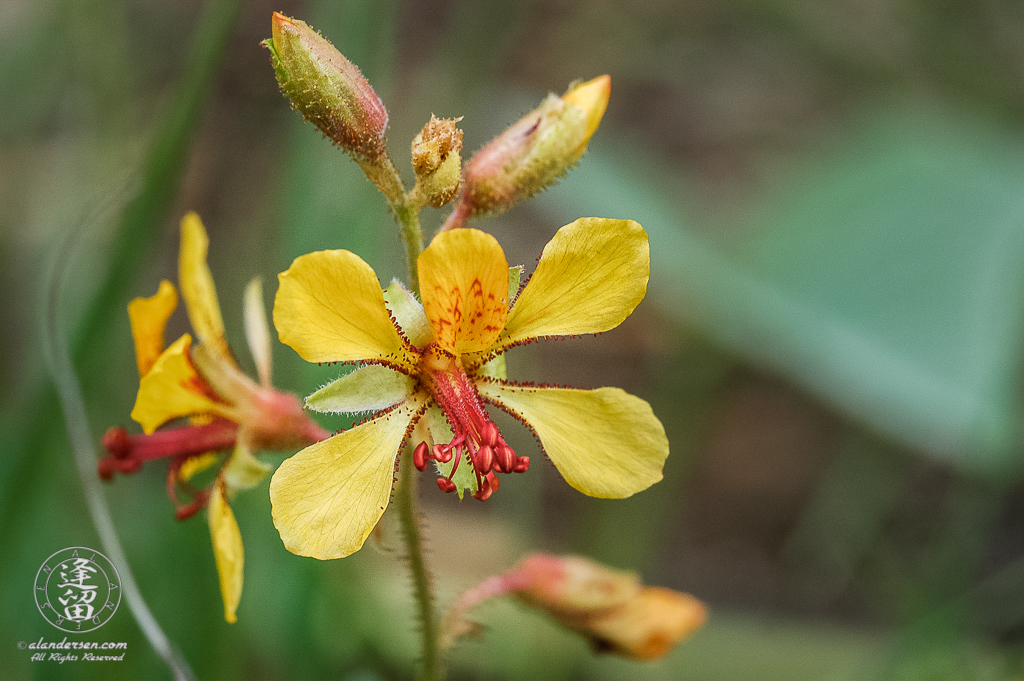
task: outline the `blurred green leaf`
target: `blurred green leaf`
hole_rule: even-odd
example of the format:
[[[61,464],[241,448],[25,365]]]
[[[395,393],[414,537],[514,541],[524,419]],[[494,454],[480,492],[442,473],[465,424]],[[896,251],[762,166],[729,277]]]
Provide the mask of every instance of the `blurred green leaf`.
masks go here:
[[[1007,466],[1018,439],[1024,232],[1024,147],[1016,136],[981,121],[918,111],[909,114],[881,115],[857,127],[825,155],[784,180],[766,209],[747,225],[755,236],[741,253],[731,256],[695,234],[681,201],[661,190],[649,158],[636,163],[627,155],[590,154],[570,179],[574,192],[552,192],[539,203],[564,221],[583,215],[638,219],[650,233],[652,246],[651,294],[665,309],[756,364],[775,369],[893,438],[975,469],[992,471]]]

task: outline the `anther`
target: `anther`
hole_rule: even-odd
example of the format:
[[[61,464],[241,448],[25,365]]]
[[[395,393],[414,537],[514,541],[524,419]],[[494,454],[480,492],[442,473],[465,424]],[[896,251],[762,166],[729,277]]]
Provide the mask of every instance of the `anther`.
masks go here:
[[[498,470],[503,473],[513,473],[516,460],[515,452],[508,446],[503,443],[495,447],[495,465]]]
[[[110,481],[114,478],[114,473],[116,469],[113,460],[105,458],[98,461],[97,464],[97,473],[100,478],[105,481]]]
[[[490,473],[494,466],[495,460],[495,453],[492,447],[485,444],[478,449],[475,457],[474,464],[475,468],[482,474]]]
[[[493,492],[490,482],[486,477],[481,482],[478,491],[474,495],[474,497],[481,501],[487,500]]]
[[[515,464],[513,468],[513,472],[524,472],[528,470],[530,461],[529,457],[524,456],[522,457],[517,457]]]
[[[491,421],[486,421],[480,430],[481,440],[483,444],[493,448],[498,444],[499,432],[496,426]]]
[[[125,459],[129,457],[130,447],[130,438],[125,428],[119,426],[110,428],[103,436],[102,443],[105,449],[116,459]]]
[[[421,441],[414,450],[413,455],[413,461],[416,469],[422,472],[426,470],[428,464],[429,448],[426,442]]]
[[[450,493],[455,491],[457,487],[454,483],[446,478],[438,478],[437,481],[438,486],[443,492]]]
[[[435,444],[433,448],[433,458],[442,463],[446,463],[452,460],[452,452],[450,446],[439,444]]]

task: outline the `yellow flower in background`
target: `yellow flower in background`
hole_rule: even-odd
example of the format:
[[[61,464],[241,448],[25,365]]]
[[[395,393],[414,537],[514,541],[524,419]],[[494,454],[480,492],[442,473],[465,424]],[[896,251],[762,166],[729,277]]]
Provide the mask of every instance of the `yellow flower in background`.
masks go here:
[[[519,268],[510,270],[500,245],[492,236],[472,228],[441,231],[417,259],[422,305],[396,281],[383,292],[373,269],[356,255],[343,249],[302,255],[280,276],[273,317],[281,340],[308,361],[360,363],[358,368],[306,398],[309,409],[344,413],[377,412],[363,424],[308,447],[284,462],[274,474],[270,487],[274,521],[288,551],[322,559],[342,558],[358,550],[383,514],[391,494],[396,459],[406,440],[418,441],[413,454],[416,467],[423,471],[432,459],[440,472],[439,487],[446,492],[468,490],[483,501],[499,488],[496,473],[525,472],[530,458],[518,456],[506,443],[483,407],[491,403],[518,418],[536,433],[545,452],[569,484],[589,496],[624,499],[660,480],[669,447],[664,431],[647,402],[616,388],[582,390],[507,382],[503,355],[509,348],[543,338],[604,332],[620,324],[644,297],[649,274],[649,247],[646,232],[634,221],[584,218],[560,229],[545,248],[534,273],[517,298]]]
[[[329,434],[309,419],[295,396],[279,392],[271,386],[270,337],[259,280],[252,281],[245,292],[245,330],[261,379],[257,384],[238,368],[225,338],[223,321],[212,277],[206,262],[208,238],[198,215],[189,212],[182,221],[179,261],[179,283],[197,343],[187,332],[165,349],[164,335],[167,322],[177,306],[177,291],[169,281],[162,281],[154,297],[134,299],[128,307],[141,381],[132,416],[143,428],[144,435],[129,435],[123,427],[109,429],[103,442],[110,455],[98,462],[98,475],[109,481],[116,472],[135,473],[146,460],[170,458],[166,488],[180,519],[188,518],[206,506],[227,621],[234,622],[243,582],[243,553],[241,536],[228,500],[239,490],[255,486],[271,468],[252,456],[256,449],[293,449],[326,438]],[[209,488],[197,489],[189,482],[196,473],[216,463],[218,451],[230,451]],[[187,417],[191,424],[180,429],[156,430],[169,421]],[[178,499],[179,488],[192,498],[187,504]]]

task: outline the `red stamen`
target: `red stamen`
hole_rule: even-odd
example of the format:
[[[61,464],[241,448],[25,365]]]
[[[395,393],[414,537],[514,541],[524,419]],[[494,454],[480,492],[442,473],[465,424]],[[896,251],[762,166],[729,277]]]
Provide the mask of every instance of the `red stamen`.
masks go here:
[[[480,473],[485,474],[490,473],[494,466],[495,458],[495,453],[491,446],[484,444],[477,450],[477,454],[474,460],[475,467]]]
[[[501,473],[513,473],[516,460],[515,452],[508,446],[502,445],[495,448],[495,466]]]
[[[414,466],[421,472],[426,470],[428,463],[427,461],[429,457],[428,453],[429,448],[426,442],[420,442],[413,451],[413,458]]]
[[[193,498],[192,502],[186,505],[178,506],[176,512],[176,519],[182,521],[190,518],[206,506],[209,500],[210,490],[204,489],[199,491]]]
[[[119,472],[134,472],[145,461],[174,456],[190,456],[212,451],[219,451],[234,448],[238,426],[234,422],[218,419],[208,424],[159,431],[149,435],[139,434],[129,435],[123,427],[110,428],[104,436],[103,444],[114,460],[114,465]],[[125,470],[125,464],[131,461],[134,465],[131,471]]]
[[[477,483],[476,498],[484,500],[498,489],[497,479],[493,474],[494,470],[504,473],[521,472],[527,469],[530,460],[518,457],[503,439],[497,427],[488,416],[474,384],[465,373],[456,357],[433,345],[425,350],[421,367],[425,386],[444,413],[454,434],[449,444],[435,444],[432,450],[433,458],[442,463],[449,462],[454,454],[455,461],[447,478],[438,481],[439,488],[448,491],[463,451],[472,466]]]
[[[440,444],[435,444],[433,448],[433,458],[442,463],[446,463],[452,460],[452,454],[451,450],[448,446]]]

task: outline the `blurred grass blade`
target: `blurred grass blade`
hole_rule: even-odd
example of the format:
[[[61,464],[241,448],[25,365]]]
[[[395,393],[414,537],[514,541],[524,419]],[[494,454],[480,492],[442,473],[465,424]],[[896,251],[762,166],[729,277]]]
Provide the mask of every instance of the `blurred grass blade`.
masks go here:
[[[144,165],[138,194],[123,210],[114,238],[109,263],[103,280],[70,341],[72,358],[82,372],[79,377],[87,393],[105,364],[84,361],[100,354],[108,341],[114,315],[123,312],[129,287],[145,259],[147,249],[161,229],[178,187],[198,120],[208,98],[240,5],[239,0],[211,0],[203,14],[189,53],[188,62],[168,115],[156,133]],[[0,527],[8,529],[12,516],[42,481],[32,471],[42,465],[41,454],[51,450],[43,444],[52,434],[56,396],[45,383],[28,392],[23,401],[26,418],[11,422],[25,425],[6,437],[0,448],[9,466],[8,482],[0,500]],[[0,556],[15,537],[11,531],[0,532]]]
[[[102,342],[112,314],[123,312],[125,292],[134,280],[149,244],[163,230],[165,217],[173,202],[190,150],[190,143],[198,126],[199,118],[210,96],[230,34],[238,14],[240,0],[210,0],[205,8],[191,46],[181,82],[168,115],[157,133],[144,165],[140,194],[125,207],[112,247],[106,276],[72,339],[72,348],[76,364],[93,352]]]

